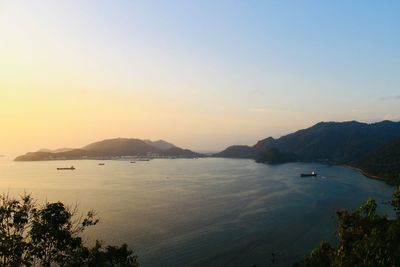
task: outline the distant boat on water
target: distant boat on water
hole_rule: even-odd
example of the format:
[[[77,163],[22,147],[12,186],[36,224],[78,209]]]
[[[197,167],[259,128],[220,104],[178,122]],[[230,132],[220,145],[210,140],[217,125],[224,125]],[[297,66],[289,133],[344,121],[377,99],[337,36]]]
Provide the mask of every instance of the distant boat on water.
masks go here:
[[[106,164],[104,163],[99,163],[98,165],[102,166]]]
[[[134,161],[130,161],[130,163],[137,163]]]
[[[65,167],[57,168],[57,170],[75,170],[75,167],[73,166],[69,167]]]
[[[150,159],[148,158],[140,158],[136,159],[136,161],[150,161]]]
[[[301,173],[300,176],[303,177],[316,177],[317,175],[317,173],[316,172],[313,172],[309,173]]]

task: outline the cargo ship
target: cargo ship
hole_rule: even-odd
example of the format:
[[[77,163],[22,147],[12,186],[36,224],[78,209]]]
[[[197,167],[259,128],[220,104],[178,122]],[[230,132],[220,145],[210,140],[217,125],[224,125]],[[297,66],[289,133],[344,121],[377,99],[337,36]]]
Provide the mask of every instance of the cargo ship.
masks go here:
[[[301,173],[300,176],[303,177],[316,177],[317,175],[317,173],[316,172],[313,172],[309,173]]]
[[[75,167],[73,166],[69,167],[65,167],[57,168],[57,170],[75,170]]]

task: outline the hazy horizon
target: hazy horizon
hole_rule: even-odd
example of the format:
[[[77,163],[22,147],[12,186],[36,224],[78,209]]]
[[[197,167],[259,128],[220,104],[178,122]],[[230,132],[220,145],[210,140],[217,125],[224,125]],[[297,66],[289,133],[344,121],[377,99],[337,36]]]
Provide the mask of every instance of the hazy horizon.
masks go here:
[[[2,127],[0,134],[0,154],[15,155],[44,148],[80,147],[99,140],[121,137],[157,140],[162,139],[182,147],[198,151],[217,151],[233,144],[252,144],[267,136],[279,137],[299,129],[309,127],[320,121],[342,121],[355,120],[374,123],[385,119],[400,121],[399,60],[400,36],[398,32],[400,3],[394,2],[378,3],[373,1],[333,2],[306,1],[301,3],[265,1],[242,2],[220,1],[185,2],[181,1],[117,1],[40,1],[6,1],[0,1],[0,116]]]
[[[92,143],[105,140],[122,138],[123,139],[139,139],[144,141],[148,140],[149,141],[165,141],[171,143],[176,146],[187,149],[190,149],[196,152],[203,153],[214,153],[219,152],[232,145],[249,145],[249,146],[253,145],[258,141],[265,138],[270,137],[277,139],[288,134],[293,133],[290,132],[279,135],[275,136],[267,135],[256,140],[251,143],[236,143],[228,144],[217,149],[206,149],[200,148],[196,149],[189,147],[185,147],[175,143],[169,141],[162,138],[154,139],[121,136],[117,137],[111,137],[102,139],[94,140],[79,146],[70,146],[48,147],[44,146],[39,148],[28,151],[22,151],[18,153],[13,153],[6,155],[0,153],[0,157],[1,156],[13,157],[23,153],[31,152],[35,152],[44,149],[49,150],[66,149],[70,149],[81,148]],[[382,122],[380,121],[357,121],[363,123],[369,123],[367,124],[373,123]],[[303,129],[297,129],[293,131],[294,132]],[[322,122],[330,122],[328,121],[319,121]],[[314,124],[308,126],[310,127],[316,124]],[[348,122],[346,121],[338,121],[341,122]],[[398,122],[397,120],[393,122]]]

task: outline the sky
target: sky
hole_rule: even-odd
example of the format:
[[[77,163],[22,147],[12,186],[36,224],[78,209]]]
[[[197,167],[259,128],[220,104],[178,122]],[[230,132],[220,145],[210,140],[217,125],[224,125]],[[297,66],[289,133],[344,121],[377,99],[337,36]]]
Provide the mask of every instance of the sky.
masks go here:
[[[92,142],[108,138],[131,137],[156,140],[163,139],[182,147],[200,151],[217,151],[233,144],[254,144],[257,140],[270,136],[278,137],[321,121],[339,121],[354,120],[373,122],[387,119],[400,121],[400,3],[396,1],[341,0],[335,1],[234,1],[152,1],[77,1],[28,1],[0,0],[0,154],[19,154],[44,148],[80,147]]]

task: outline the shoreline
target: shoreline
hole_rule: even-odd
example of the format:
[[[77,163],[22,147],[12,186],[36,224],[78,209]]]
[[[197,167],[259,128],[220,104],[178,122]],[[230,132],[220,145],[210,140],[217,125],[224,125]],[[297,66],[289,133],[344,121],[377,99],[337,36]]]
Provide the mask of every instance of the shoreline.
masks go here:
[[[383,181],[386,181],[386,179],[382,178],[382,177],[371,174],[365,171],[360,168],[348,165],[344,165],[347,167],[349,167],[360,172],[360,173],[369,178]]]
[[[293,161],[276,163],[266,162],[260,162],[254,159],[248,158],[238,158],[220,157],[216,157],[216,158],[239,159],[247,159],[254,160],[254,162],[261,164],[269,164],[273,165],[298,162],[308,163],[312,163],[312,162],[321,164],[341,166],[353,169],[353,170],[357,171],[367,178],[385,182],[385,183],[394,187],[395,185],[388,183],[387,179],[381,177],[373,174],[369,173],[361,168],[350,165],[344,164],[337,164],[332,162],[310,161]],[[14,159],[13,161],[20,162],[34,162],[53,161],[76,160],[100,160],[104,161],[111,160],[123,160],[136,159],[134,158],[117,158],[113,159],[109,158],[105,159],[106,158],[78,158],[76,159],[50,159],[28,160],[18,160]],[[150,158],[153,159],[196,159],[193,157],[160,157],[158,158]],[[200,158],[214,158],[211,156],[205,156]]]
[[[388,183],[387,179],[381,177],[376,175],[371,174],[367,172],[360,168],[354,166],[348,165],[342,165],[340,166],[348,167],[359,172],[360,173],[364,176],[370,179],[372,179],[382,181],[391,186],[396,186],[396,185]]]

